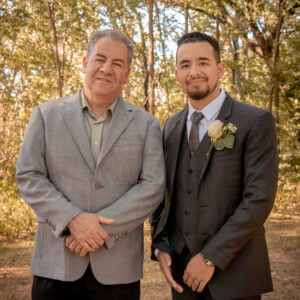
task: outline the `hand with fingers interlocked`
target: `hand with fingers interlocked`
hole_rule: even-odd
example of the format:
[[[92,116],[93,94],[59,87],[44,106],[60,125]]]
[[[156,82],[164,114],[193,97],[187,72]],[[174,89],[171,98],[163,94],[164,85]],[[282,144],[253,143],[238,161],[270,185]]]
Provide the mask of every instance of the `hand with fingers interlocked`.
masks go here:
[[[102,246],[109,238],[109,236],[102,226],[99,224],[113,224],[114,220],[106,217],[91,213],[83,212],[76,216],[69,222],[67,226],[72,234],[66,238],[66,247],[71,251],[81,256],[85,256],[88,252],[92,252]]]

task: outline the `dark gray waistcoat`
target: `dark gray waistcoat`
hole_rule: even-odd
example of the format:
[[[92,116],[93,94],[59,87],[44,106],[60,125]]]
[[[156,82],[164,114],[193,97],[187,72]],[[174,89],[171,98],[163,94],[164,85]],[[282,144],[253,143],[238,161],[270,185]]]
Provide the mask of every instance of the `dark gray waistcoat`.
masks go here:
[[[173,195],[171,202],[170,216],[168,222],[168,239],[173,250],[179,254],[181,253],[185,245],[189,246],[189,240],[193,240],[193,236],[197,231],[198,191],[199,184],[198,180],[199,176],[199,169],[200,165],[199,152],[200,146],[192,158],[188,148],[188,144],[186,130],[183,130],[183,135],[181,141],[180,149],[177,164]]]

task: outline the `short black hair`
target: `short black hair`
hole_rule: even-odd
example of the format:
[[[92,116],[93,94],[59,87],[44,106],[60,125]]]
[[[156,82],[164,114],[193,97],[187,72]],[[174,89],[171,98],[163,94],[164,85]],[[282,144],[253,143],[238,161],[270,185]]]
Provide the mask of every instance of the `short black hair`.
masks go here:
[[[214,38],[208,35],[201,32],[191,32],[183,35],[177,42],[177,52],[181,45],[188,43],[205,42],[207,42],[213,47],[214,51],[214,55],[217,62],[219,64],[221,61],[220,47],[218,41]],[[176,56],[177,58],[177,54],[176,52]]]

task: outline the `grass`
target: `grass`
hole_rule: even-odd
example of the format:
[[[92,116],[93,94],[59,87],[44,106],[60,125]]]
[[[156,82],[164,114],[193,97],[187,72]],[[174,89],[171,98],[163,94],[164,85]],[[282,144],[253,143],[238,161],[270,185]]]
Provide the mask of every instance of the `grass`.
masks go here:
[[[294,210],[293,214],[286,214],[273,212],[266,223],[266,227],[274,286],[274,292],[263,296],[263,300],[295,300],[299,299],[300,291],[300,241],[299,239],[300,217]],[[0,299],[7,300],[26,300],[30,299],[30,293],[32,277],[29,273],[29,268],[33,243],[33,239],[26,239],[28,240],[0,241]],[[142,283],[142,300],[166,300],[171,299],[170,295],[170,291],[160,271],[157,263],[150,260],[150,237],[149,228],[146,224],[145,229],[145,253],[144,276]]]

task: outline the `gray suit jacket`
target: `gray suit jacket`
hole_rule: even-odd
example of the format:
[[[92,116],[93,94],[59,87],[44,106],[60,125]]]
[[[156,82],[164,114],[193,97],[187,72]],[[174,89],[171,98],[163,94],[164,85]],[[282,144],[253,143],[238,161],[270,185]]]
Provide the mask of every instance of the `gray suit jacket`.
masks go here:
[[[95,276],[99,282],[106,284],[117,284],[138,281],[142,276],[143,248],[143,222],[153,211],[162,200],[164,185],[164,167],[160,128],[157,120],[145,111],[120,99],[117,104],[111,122],[111,126],[97,163],[95,165],[83,120],[80,93],[77,94],[41,104],[35,108],[31,116],[17,163],[17,181],[19,189],[24,199],[36,212],[38,225],[32,262],[31,271],[34,275],[66,281],[74,281],[81,277],[90,263]],[[65,246],[65,242],[61,234],[70,220],[82,211],[95,213],[115,219],[115,224],[107,226],[103,225],[111,237],[103,247],[84,257],[71,253]]]
[[[215,263],[217,267],[214,276],[208,285],[214,299],[232,299],[256,295],[273,290],[272,286],[269,263],[263,224],[272,208],[276,192],[278,167],[276,129],[272,115],[267,111],[233,100],[228,94],[217,118],[226,124],[230,122],[236,126],[235,141],[233,149],[213,150],[208,160],[206,156],[210,145],[209,135],[205,135],[200,145],[200,171],[197,179],[198,183],[198,208],[188,215],[183,217],[184,231],[190,233],[184,238],[193,256],[200,252],[207,258]],[[152,216],[152,232],[154,242],[153,246],[165,251],[170,251],[166,242],[168,234],[166,225],[169,214],[169,210],[173,197],[174,179],[181,138],[185,125],[187,113],[186,109],[167,120],[164,129],[164,145],[167,176],[167,186],[165,200]]]

